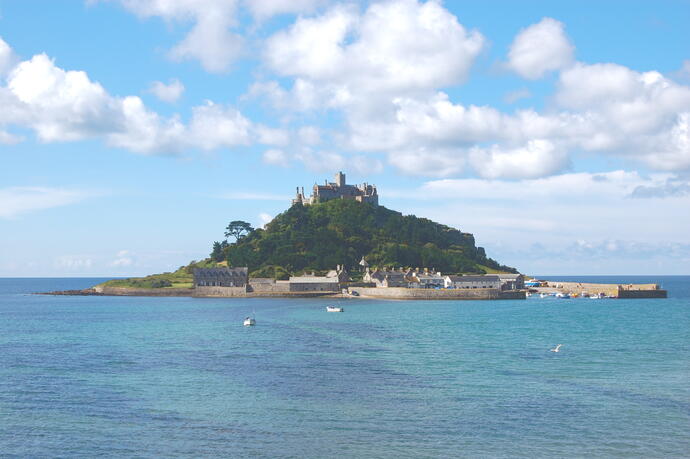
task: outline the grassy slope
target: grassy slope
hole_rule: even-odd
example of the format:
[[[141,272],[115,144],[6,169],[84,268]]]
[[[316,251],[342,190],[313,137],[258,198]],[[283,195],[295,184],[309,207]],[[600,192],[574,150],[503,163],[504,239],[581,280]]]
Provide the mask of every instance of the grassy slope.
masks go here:
[[[101,286],[114,287],[137,288],[156,288],[156,285],[160,285],[161,281],[167,285],[159,288],[192,288],[193,284],[193,269],[197,267],[201,268],[208,267],[213,267],[227,265],[224,263],[216,263],[207,259],[199,262],[193,261],[189,265],[180,267],[177,271],[150,275],[145,277],[121,279],[114,279],[100,284]]]

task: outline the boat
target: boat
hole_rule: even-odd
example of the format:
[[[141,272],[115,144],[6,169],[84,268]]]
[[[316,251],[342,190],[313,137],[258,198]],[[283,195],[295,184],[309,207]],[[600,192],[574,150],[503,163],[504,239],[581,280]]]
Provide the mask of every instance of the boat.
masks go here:
[[[344,308],[335,306],[327,306],[326,308],[327,312],[344,312]]]
[[[556,293],[556,298],[568,299],[572,297],[567,293]]]
[[[540,296],[540,298],[544,298],[548,296],[549,295],[545,293],[541,293]]]
[[[252,317],[246,317],[243,323],[244,326],[252,326],[256,325],[256,322],[254,318]]]

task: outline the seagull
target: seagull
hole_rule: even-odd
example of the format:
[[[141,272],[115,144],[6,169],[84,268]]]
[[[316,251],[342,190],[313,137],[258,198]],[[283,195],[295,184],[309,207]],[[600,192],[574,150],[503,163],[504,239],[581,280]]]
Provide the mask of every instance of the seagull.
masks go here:
[[[552,352],[559,352],[560,348],[562,345],[563,344],[558,344],[556,347],[550,350]]]

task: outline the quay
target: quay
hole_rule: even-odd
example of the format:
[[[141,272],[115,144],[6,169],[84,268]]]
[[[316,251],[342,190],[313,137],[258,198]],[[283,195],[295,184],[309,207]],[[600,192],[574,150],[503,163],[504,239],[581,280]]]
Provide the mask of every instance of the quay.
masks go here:
[[[589,283],[554,281],[541,281],[540,286],[530,288],[530,292],[543,293],[561,293],[580,296],[604,294],[609,297],[620,298],[667,298],[667,290],[663,289],[657,284],[611,284]]]

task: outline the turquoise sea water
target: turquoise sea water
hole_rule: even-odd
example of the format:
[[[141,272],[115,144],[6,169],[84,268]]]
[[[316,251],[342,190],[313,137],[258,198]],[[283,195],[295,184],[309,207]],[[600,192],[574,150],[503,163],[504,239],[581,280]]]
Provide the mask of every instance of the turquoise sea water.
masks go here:
[[[531,299],[523,301],[420,302],[341,300],[345,313],[325,313],[326,300],[282,299],[222,299],[37,296],[29,292],[88,287],[99,279],[0,279],[0,456],[7,457],[446,457],[690,457],[690,277],[577,278],[581,281],[660,282],[669,290],[669,299],[639,300]],[[241,319],[256,311],[257,327],[243,328]],[[559,353],[548,352],[558,342],[564,345]]]

